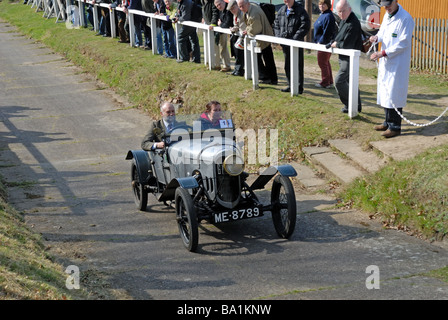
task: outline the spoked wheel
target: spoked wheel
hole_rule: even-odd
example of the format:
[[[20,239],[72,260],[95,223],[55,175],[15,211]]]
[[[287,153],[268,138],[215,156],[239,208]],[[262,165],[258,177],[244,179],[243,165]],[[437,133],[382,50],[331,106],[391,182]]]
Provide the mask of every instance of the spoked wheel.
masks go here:
[[[144,185],[139,182],[138,172],[137,171],[137,167],[135,163],[135,160],[133,160],[131,171],[131,177],[132,181],[131,183],[134,195],[134,199],[135,203],[136,204],[138,209],[142,211],[145,211],[147,207],[148,198],[148,194],[144,187]]]
[[[187,190],[181,187],[177,187],[175,194],[176,217],[178,224],[180,235],[184,245],[187,249],[192,252],[196,251],[198,244],[198,223],[196,213],[191,195],[189,194]]]
[[[273,206],[272,212],[272,216],[275,229],[279,236],[283,238],[289,238],[295,229],[297,208],[296,207],[296,200],[294,191],[290,178],[279,175],[275,177],[272,187],[271,198],[271,202]]]

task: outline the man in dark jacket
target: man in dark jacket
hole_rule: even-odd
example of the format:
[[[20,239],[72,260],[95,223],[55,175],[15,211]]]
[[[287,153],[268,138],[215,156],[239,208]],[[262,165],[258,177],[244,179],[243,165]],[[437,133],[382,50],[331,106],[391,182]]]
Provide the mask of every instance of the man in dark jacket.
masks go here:
[[[144,48],[143,42],[142,31],[142,23],[143,17],[139,15],[135,14],[133,15],[134,21],[135,43],[134,47],[140,47]],[[140,10],[141,12],[142,8],[142,4],[141,0],[130,0],[129,6],[125,6],[125,8],[124,12],[128,15],[128,9]]]
[[[211,27],[208,27],[212,30],[213,26],[217,26],[217,22],[219,18],[219,12],[218,8],[214,5],[214,0],[200,0],[202,6],[203,22]],[[217,45],[215,45],[214,50],[213,64],[215,68],[219,68],[220,62],[219,49]]]
[[[109,22],[110,20],[110,10],[106,7],[100,6],[98,9],[98,16],[100,24],[99,27],[99,31],[96,35],[98,36],[101,35],[105,37],[110,37],[111,35],[111,26]],[[110,4],[113,2],[110,0],[93,0],[91,5],[103,3],[104,4]]]
[[[285,38],[294,40],[303,41],[310,29],[311,22],[308,14],[302,5],[292,0],[284,0],[285,5],[281,7],[277,13],[274,23],[274,33],[276,37]],[[290,46],[282,45],[285,62],[284,68],[288,83],[288,87],[281,90],[283,92],[290,92]],[[299,94],[303,94],[304,74],[304,57],[303,48],[299,48],[299,61],[298,65],[299,83]]]
[[[188,62],[190,57],[189,55],[190,49],[189,51],[189,41],[190,43],[193,54],[192,58],[194,63],[200,63],[200,50],[198,37],[196,32],[196,28],[190,26],[182,25],[179,32],[179,37],[178,41],[179,45],[179,56],[177,62],[181,63],[186,61]],[[178,0],[178,16],[173,19],[174,23],[180,22],[191,21],[192,0]]]
[[[142,16],[141,18],[142,20],[141,22],[144,36],[145,38],[144,45],[144,49],[149,51],[152,47],[151,38],[151,28],[150,19],[151,18]],[[153,0],[142,0],[142,10],[147,13],[155,13],[156,11],[154,5]],[[160,20],[156,20],[158,24],[159,22],[160,24]]]
[[[362,50],[362,31],[360,23],[358,19],[352,11],[350,5],[347,0],[340,0],[336,6],[336,10],[341,20],[338,33],[334,41],[331,46],[334,48]],[[339,64],[340,68],[335,80],[335,86],[341,101],[344,106],[341,110],[344,113],[348,113],[349,89],[350,65],[350,57],[342,55],[339,55]],[[362,110],[360,95],[358,89],[358,113]]]
[[[212,24],[212,21],[217,21],[219,13],[217,8],[214,4],[214,0],[201,0],[202,9],[203,17],[203,22],[205,22],[205,24],[210,25]]]

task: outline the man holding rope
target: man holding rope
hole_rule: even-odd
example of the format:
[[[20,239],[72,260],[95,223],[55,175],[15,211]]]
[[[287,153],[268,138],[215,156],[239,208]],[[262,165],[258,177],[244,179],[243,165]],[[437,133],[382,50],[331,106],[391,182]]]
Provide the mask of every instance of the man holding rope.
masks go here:
[[[385,111],[385,121],[380,125],[374,126],[374,130],[383,131],[382,136],[389,138],[400,135],[401,131],[401,116],[403,107],[406,105],[408,90],[410,68],[412,36],[415,24],[410,14],[404,10],[402,6],[397,3],[398,0],[378,0],[380,6],[385,7],[386,13],[384,17],[379,31],[377,35],[369,38],[372,43],[377,43],[381,42],[381,51],[375,52],[370,56],[370,60],[378,61],[377,103],[383,107]]]

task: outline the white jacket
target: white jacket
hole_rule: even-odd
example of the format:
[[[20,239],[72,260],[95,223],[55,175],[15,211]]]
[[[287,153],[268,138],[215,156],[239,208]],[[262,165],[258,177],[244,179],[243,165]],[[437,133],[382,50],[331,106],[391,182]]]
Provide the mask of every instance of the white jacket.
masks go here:
[[[378,34],[378,42],[382,42],[381,50],[385,50],[387,56],[379,59],[378,78],[377,103],[385,108],[393,108],[393,104],[397,108],[403,108],[406,104],[408,89],[411,53],[412,36],[415,24],[411,15],[407,12],[399,5],[399,10],[391,19],[386,12]]]

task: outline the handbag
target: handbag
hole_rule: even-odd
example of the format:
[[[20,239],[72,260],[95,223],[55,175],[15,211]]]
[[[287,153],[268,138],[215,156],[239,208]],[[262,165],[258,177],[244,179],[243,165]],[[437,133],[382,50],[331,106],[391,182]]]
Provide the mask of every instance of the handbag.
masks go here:
[[[372,44],[369,39],[367,39],[363,41],[362,46],[362,50],[360,50],[364,53],[368,53]]]

